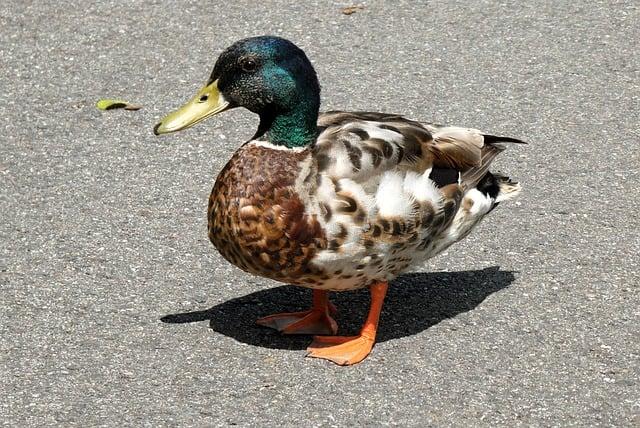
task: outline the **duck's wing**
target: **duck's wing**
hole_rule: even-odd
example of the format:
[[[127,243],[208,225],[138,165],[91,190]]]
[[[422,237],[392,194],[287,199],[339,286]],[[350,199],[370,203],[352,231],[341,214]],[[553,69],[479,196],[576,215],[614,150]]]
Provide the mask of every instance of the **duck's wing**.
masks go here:
[[[432,169],[432,178],[440,187],[458,181],[464,188],[471,188],[477,185],[487,172],[492,161],[505,147],[500,143],[524,143],[516,139],[485,134],[476,129],[468,128],[433,125],[410,120],[399,115],[382,113],[330,111],[320,115],[318,123],[321,132],[314,147],[314,154],[317,160],[319,170],[327,175],[338,179],[348,178],[360,183],[373,177],[394,170],[412,170],[419,173]]]

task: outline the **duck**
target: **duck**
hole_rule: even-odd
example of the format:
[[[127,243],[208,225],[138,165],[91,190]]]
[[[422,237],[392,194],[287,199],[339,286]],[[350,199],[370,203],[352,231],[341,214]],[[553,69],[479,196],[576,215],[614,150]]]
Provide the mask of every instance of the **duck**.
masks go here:
[[[367,358],[374,346],[383,304],[390,282],[404,271],[419,269],[427,261],[467,236],[500,203],[518,196],[522,187],[507,176],[489,171],[492,161],[511,143],[525,143],[517,138],[495,136],[472,128],[438,125],[407,119],[403,115],[363,111],[320,111],[320,86],[315,69],[305,53],[291,41],[275,36],[260,36],[239,40],[221,52],[206,83],[186,104],[161,119],[153,128],[156,136],[184,130],[229,109],[243,107],[259,116],[259,124],[253,137],[239,146],[216,178],[208,203],[208,237],[224,259],[251,274],[312,290],[312,305],[307,311],[272,314],[256,320],[259,325],[287,334],[313,335],[306,356],[351,366]],[[339,336],[335,306],[330,302],[329,293],[354,290],[368,288],[371,306],[358,335]]]

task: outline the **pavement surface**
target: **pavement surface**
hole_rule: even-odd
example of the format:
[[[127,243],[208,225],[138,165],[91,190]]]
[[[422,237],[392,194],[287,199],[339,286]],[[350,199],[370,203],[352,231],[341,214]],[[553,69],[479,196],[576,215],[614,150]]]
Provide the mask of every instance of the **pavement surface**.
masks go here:
[[[640,426],[640,235],[640,54],[640,7],[636,1],[429,1],[371,1],[351,16],[340,13],[346,2],[15,1],[0,3],[0,308],[0,423],[12,426]],[[157,119],[186,100],[205,82],[220,51],[238,38],[272,33],[292,39],[310,55],[323,85],[323,108],[397,112],[421,120],[475,127],[528,140],[531,145],[508,148],[496,166],[523,182],[522,198],[502,205],[468,239],[392,284],[383,314],[379,340],[370,358],[355,367],[341,368],[325,361],[304,358],[308,337],[288,338],[253,325],[257,316],[307,306],[311,292],[247,275],[222,260],[206,238],[206,203],[214,179],[236,148],[253,134],[258,121],[249,111],[233,110],[182,133],[160,138],[151,133]],[[342,332],[357,332],[369,299],[364,291],[335,295]],[[100,112],[93,106],[98,99],[116,97],[143,104],[143,110]]]

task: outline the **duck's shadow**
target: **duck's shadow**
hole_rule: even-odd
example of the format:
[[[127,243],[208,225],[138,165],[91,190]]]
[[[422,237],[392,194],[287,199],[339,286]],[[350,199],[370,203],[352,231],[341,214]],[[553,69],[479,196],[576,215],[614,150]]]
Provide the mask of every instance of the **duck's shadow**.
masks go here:
[[[498,266],[481,270],[456,272],[416,273],[403,275],[391,283],[383,309],[377,337],[378,342],[416,334],[444,320],[473,309],[491,294],[509,286],[515,279],[513,272],[500,270]],[[310,307],[311,294],[309,290],[292,286],[283,286],[267,289],[224,302],[206,310],[166,315],[161,320],[166,323],[186,323],[210,320],[210,327],[215,331],[245,343],[257,346],[282,349],[305,349],[309,342],[309,336],[284,336],[273,330],[257,326],[254,321],[260,317],[274,313],[304,310]],[[358,333],[369,308],[369,296],[366,289],[352,292],[332,293],[332,300],[339,311],[335,317],[340,327],[339,334],[346,335]]]

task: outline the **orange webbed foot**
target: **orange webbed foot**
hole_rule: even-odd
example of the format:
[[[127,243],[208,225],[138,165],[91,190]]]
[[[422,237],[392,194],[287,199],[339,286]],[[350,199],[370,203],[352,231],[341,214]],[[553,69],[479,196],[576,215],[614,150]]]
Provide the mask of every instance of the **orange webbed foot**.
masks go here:
[[[257,324],[277,330],[284,334],[318,335],[333,334],[337,334],[338,326],[334,319],[325,311],[313,309],[307,311],[299,312],[276,314],[261,318],[257,320]]]
[[[368,356],[374,345],[375,339],[364,335],[346,337],[338,336],[316,336],[311,344],[307,349],[309,357],[325,359],[333,362],[339,365],[352,365],[360,362]]]
[[[379,320],[381,310],[388,286],[387,282],[379,282],[370,285],[371,303],[368,316],[361,330],[360,335],[348,337],[334,336],[315,336],[313,342],[307,349],[309,357],[325,359],[333,362],[339,365],[352,365],[360,362],[368,356],[374,346]]]

